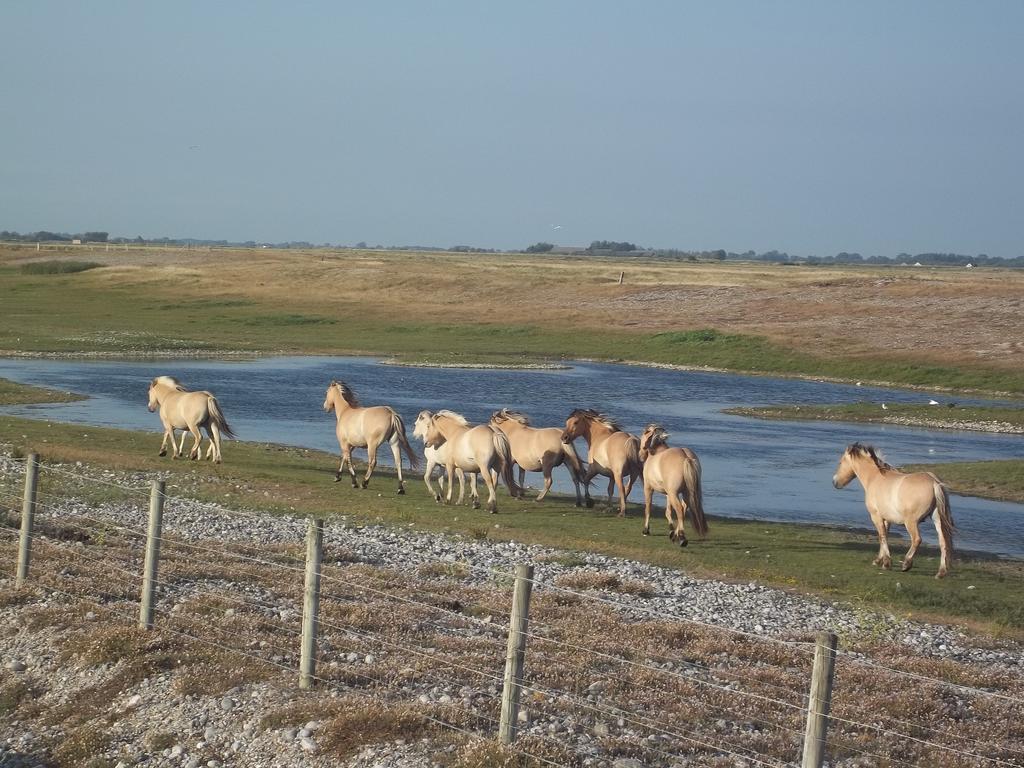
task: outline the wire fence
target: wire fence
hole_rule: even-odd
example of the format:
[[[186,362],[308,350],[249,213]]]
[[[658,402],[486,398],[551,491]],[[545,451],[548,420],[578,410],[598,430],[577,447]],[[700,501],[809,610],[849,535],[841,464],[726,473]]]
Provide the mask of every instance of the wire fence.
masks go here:
[[[425,726],[467,743],[491,743],[499,734],[521,758],[538,765],[610,765],[622,757],[666,767],[687,759],[703,765],[789,766],[807,764],[807,721],[823,717],[829,733],[821,745],[830,765],[1024,766],[1024,701],[1019,680],[1004,680],[985,688],[967,684],[961,668],[956,679],[943,679],[842,649],[833,655],[835,688],[823,712],[809,691],[817,644],[716,626],[594,591],[484,565],[438,560],[417,566],[415,572],[317,555],[314,581],[319,609],[309,617],[310,563],[298,554],[302,542],[294,521],[295,540],[282,543],[219,542],[175,526],[176,498],[149,488],[133,487],[71,469],[6,458],[0,494],[0,550],[25,559],[24,588],[61,596],[68,606],[88,607],[115,625],[144,625],[146,548],[159,547],[158,567],[147,573],[154,630],[196,647],[243,658],[250,678],[298,676],[300,666],[317,689],[410,708]],[[69,502],[68,488],[88,485],[117,491],[131,508],[131,515],[105,516],[100,506]],[[188,506],[222,518],[264,520],[264,516],[188,499]],[[146,501],[159,505],[167,528],[147,531]],[[529,614],[507,622],[510,605],[525,588]],[[343,553],[344,540],[327,528],[325,551]],[[311,630],[316,641],[313,659],[303,658],[301,637]],[[513,662],[511,634],[526,652],[519,668]],[[510,695],[516,697],[512,724],[506,722]],[[35,466],[43,482],[30,481]],[[46,478],[61,480],[52,491]]]

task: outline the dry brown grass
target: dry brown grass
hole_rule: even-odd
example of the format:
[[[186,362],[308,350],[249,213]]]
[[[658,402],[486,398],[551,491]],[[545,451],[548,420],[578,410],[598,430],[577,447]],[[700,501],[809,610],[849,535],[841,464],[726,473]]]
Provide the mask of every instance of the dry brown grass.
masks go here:
[[[523,706],[534,722],[569,722],[577,732],[605,729],[598,737],[605,757],[634,757],[651,766],[670,765],[674,757],[689,756],[703,765],[733,765],[702,742],[786,762],[799,752],[810,659],[808,649],[674,621],[636,620],[582,596],[538,587],[532,601]],[[175,693],[208,696],[266,679],[284,687],[294,685],[302,575],[228,557],[246,551],[222,545],[223,556],[168,545],[165,574],[172,591],[162,596],[156,630],[144,633],[129,625],[138,592],[120,588],[109,566],[134,555],[131,546],[113,537],[101,545],[66,542],[42,548],[34,581],[42,587],[17,608],[18,631],[43,633],[60,646],[64,665],[105,670],[100,680],[83,687],[70,700],[56,700],[0,682],[0,697],[16,715],[64,725],[69,735],[56,758],[68,766],[103,745],[103,731],[121,715],[113,703],[139,681],[153,674],[170,674]],[[318,688],[263,716],[262,728],[281,728],[319,719],[318,741],[327,753],[343,758],[375,743],[426,738],[438,754],[444,745],[457,744],[451,767],[523,766],[522,756],[449,730],[434,721],[490,737],[496,728],[511,584],[450,578],[443,569],[410,581],[407,571],[347,563],[324,567]],[[1024,740],[1024,707],[935,684],[916,684],[841,656],[833,705],[835,715],[950,746],[985,749],[1012,764],[1024,764],[1014,747]],[[837,722],[831,734],[834,757],[853,759],[860,750],[876,754],[873,764],[972,765],[952,752]],[[1024,681],[978,665],[927,658],[866,642],[856,648],[882,664],[1021,697]],[[581,759],[562,735],[524,734],[519,749],[563,765],[578,765]],[[584,569],[558,580],[569,589],[622,589],[614,574]],[[45,609],[37,602],[49,585],[86,600],[54,599]],[[451,703],[418,701],[420,691],[451,690]],[[75,550],[104,557],[105,569],[89,567]],[[0,558],[13,553],[13,543],[0,543]],[[86,609],[99,614],[95,623],[82,619]],[[288,671],[269,663],[279,653]],[[651,734],[667,735],[664,741],[646,739]],[[293,609],[285,621],[276,612]]]
[[[598,260],[553,256],[338,251],[191,251],[141,250],[105,252],[98,248],[87,255],[109,267],[77,275],[83,285],[161,295],[171,285],[176,300],[253,301],[294,312],[294,296],[303,296],[302,313],[325,317],[360,316],[393,323],[392,301],[415,296],[416,301],[402,301],[403,323],[476,323],[480,306],[501,306],[501,324],[577,330],[596,333],[636,326],[651,332],[712,327],[723,331],[763,335],[785,347],[828,355],[891,357],[906,361],[962,364],[976,362],[1010,371],[1021,366],[1024,349],[1024,270],[869,267],[790,268],[744,263],[715,264],[642,260]],[[33,251],[0,248],[0,265],[28,263],[39,258]],[[620,269],[627,274],[623,285],[616,284]]]

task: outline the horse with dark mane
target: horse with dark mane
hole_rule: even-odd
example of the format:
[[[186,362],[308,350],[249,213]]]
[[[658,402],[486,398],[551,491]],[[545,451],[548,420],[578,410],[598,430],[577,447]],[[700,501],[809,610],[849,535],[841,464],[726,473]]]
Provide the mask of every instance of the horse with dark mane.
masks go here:
[[[840,459],[833,481],[834,488],[843,488],[856,476],[865,492],[865,504],[877,532],[880,545],[879,552],[873,563],[887,569],[892,565],[887,539],[889,527],[893,523],[905,526],[911,538],[911,545],[903,560],[902,571],[908,571],[912,567],[913,559],[921,542],[919,527],[921,522],[932,516],[940,547],[940,563],[936,578],[942,578],[947,574],[953,551],[953,535],[954,527],[947,490],[937,476],[929,472],[902,473],[887,463],[874,447],[855,442],[846,448]]]
[[[588,490],[590,482],[598,474],[609,477],[608,496],[610,503],[616,488],[619,492],[619,517],[625,517],[626,500],[634,484],[642,472],[642,462],[639,455],[639,441],[637,437],[627,433],[611,418],[592,409],[574,409],[568,417],[561,437],[562,443],[569,443],[582,436],[588,445],[588,468],[583,478],[586,494],[587,507],[594,506]]]

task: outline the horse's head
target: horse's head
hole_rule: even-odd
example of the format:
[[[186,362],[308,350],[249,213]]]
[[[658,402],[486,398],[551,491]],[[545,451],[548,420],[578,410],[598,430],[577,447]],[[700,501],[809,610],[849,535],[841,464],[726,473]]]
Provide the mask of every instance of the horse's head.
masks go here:
[[[328,413],[333,411],[335,407],[335,399],[338,395],[336,386],[336,382],[332,381],[328,387],[325,394],[325,400],[323,404],[323,410]]]
[[[835,488],[844,488],[858,473],[858,465],[862,471],[877,471],[883,473],[893,470],[892,466],[886,462],[881,453],[873,446],[856,442],[848,445],[840,459],[836,472],[833,477],[833,484]]]
[[[569,444],[577,438],[587,433],[587,427],[589,420],[588,412],[580,409],[575,409],[567,419],[561,438],[562,443]]]
[[[860,445],[856,443],[848,446],[843,453],[840,459],[832,480],[834,488],[839,489],[843,488],[856,476],[855,465],[855,461],[860,452]]]
[[[426,437],[431,418],[433,414],[428,410],[423,410],[418,415],[414,424],[413,435],[426,443]]]
[[[148,391],[148,408],[149,412],[155,412],[159,404],[157,397],[157,386],[158,380],[154,378],[151,382]]]
[[[641,435],[639,455],[642,461],[646,461],[651,454],[660,446],[667,445],[667,441],[669,434],[663,427],[655,423],[651,423],[646,427]]]
[[[440,448],[447,440],[439,425],[438,414],[434,414],[428,420],[423,438],[424,445],[436,449]]]

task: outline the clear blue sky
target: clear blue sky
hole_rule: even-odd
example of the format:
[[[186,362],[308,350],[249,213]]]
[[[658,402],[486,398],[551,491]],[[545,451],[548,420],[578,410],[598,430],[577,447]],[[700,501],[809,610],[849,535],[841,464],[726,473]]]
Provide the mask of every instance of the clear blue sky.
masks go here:
[[[212,238],[520,247],[543,239],[568,245],[615,238],[660,247],[784,250],[797,254],[951,251],[1007,256],[1024,255],[1024,2],[761,2],[478,2],[62,2],[9,0],[0,4],[0,229],[107,230],[113,234]]]

